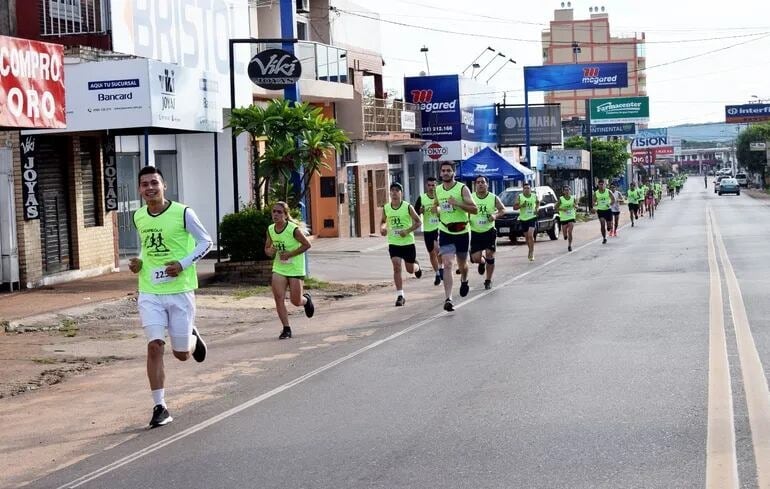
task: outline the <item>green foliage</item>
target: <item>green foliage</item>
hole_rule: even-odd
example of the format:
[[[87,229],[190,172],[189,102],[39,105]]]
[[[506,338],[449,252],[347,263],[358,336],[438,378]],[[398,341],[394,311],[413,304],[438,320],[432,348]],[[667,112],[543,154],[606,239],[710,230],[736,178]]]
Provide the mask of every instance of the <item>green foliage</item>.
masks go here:
[[[595,178],[611,179],[623,173],[625,169],[628,159],[631,155],[626,150],[626,143],[623,141],[607,141],[596,139],[592,139],[591,155],[593,170]],[[565,149],[587,149],[587,144],[585,138],[578,136],[574,136],[564,141],[564,145]]]
[[[246,132],[251,136],[254,172],[255,176],[255,195],[259,196],[261,187],[266,186],[268,190],[264,198],[265,205],[269,200],[300,201],[306,196],[309,190],[308,184],[313,174],[330,167],[322,160],[333,151],[340,151],[349,141],[343,130],[337,127],[336,120],[324,117],[322,109],[305,103],[293,104],[285,100],[273,100],[265,107],[257,105],[233,109],[228,127],[231,127],[236,135]],[[301,176],[303,187],[302,193],[291,187],[290,182],[293,172],[298,172]],[[265,141],[265,151],[260,154],[258,150],[259,141]],[[260,207],[264,202],[258,197],[256,204]]]
[[[739,134],[737,140],[737,159],[741,166],[750,170],[751,172],[762,173],[765,167],[767,157],[765,151],[750,151],[750,143],[755,142],[770,142],[770,123],[762,123],[760,124],[753,124]]]
[[[220,228],[220,241],[224,254],[229,255],[232,261],[236,262],[262,260],[270,258],[263,252],[268,228],[272,223],[271,208],[259,209],[252,206],[244,209],[239,212],[224,216]]]

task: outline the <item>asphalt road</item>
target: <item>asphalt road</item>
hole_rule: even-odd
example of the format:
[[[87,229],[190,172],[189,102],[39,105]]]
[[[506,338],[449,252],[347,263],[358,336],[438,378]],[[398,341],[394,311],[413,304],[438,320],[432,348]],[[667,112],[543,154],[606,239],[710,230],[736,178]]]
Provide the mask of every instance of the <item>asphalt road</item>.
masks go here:
[[[200,411],[39,480],[30,487],[138,488],[587,488],[769,488],[770,480],[763,449],[770,446],[770,395],[766,392],[770,361],[770,222],[768,205],[747,196],[717,196],[692,178],[681,195],[660,207],[657,218],[623,230],[605,246],[596,240],[576,242],[574,253],[566,254],[563,240],[537,244],[537,261],[506,272],[502,265],[493,291],[474,290],[451,315],[423,304],[405,320],[389,304],[382,309],[383,321],[393,314],[391,323],[374,335],[299,363],[291,372],[278,372],[242,386],[237,393],[201,407]],[[724,378],[719,379],[719,357],[730,363]],[[746,314],[733,319],[743,302]],[[719,253],[723,242],[727,260]],[[730,282],[731,268],[738,280]]]

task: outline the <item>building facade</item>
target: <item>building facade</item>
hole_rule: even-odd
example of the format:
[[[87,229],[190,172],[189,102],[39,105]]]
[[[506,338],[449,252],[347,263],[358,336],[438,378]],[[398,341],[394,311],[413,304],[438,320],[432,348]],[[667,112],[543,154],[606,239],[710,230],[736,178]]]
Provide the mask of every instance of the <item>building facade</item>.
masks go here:
[[[576,19],[573,8],[569,7],[555,10],[554,19],[550,22],[549,29],[542,32],[542,45],[543,65],[562,64],[625,62],[628,64],[628,87],[624,88],[581,90],[567,90],[551,92],[545,92],[545,103],[560,103],[562,120],[569,120],[573,118],[585,118],[585,99],[592,98],[638,96],[646,96],[646,66],[645,33],[612,36],[610,28],[609,16],[603,8],[591,7],[588,19]]]

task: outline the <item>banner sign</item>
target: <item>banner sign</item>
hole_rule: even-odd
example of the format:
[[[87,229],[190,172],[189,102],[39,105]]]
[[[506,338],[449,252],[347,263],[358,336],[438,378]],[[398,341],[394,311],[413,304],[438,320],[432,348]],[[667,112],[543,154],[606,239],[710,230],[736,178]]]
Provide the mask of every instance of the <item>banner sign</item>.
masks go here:
[[[570,149],[572,150],[550,150],[546,152],[545,167],[549,169],[558,169],[581,170],[590,171],[590,153],[585,150]]]
[[[257,53],[251,60],[248,66],[248,75],[252,82],[257,85],[268,90],[282,90],[288,87],[295,85],[301,77],[302,67],[299,59],[292,53],[279,49],[269,49]]]
[[[543,106],[529,105],[529,118],[530,140],[531,145],[551,145],[562,144],[562,127],[560,105],[547,105]],[[498,112],[498,140],[501,145],[526,145],[525,122],[525,107],[516,107],[499,107]]]
[[[649,118],[649,97],[626,97],[604,98],[590,99],[590,118],[592,124],[597,123],[638,122],[646,122]]]
[[[416,113],[411,111],[402,110],[400,114],[401,118],[401,131],[414,132],[416,129]]]
[[[26,136],[21,139],[22,184],[23,182],[22,192],[23,210],[24,220],[36,220],[40,218],[39,205],[38,178],[37,169],[35,165],[35,152],[36,138],[33,136]]]
[[[615,123],[613,124],[603,124],[591,125],[590,130],[592,136],[613,136],[632,135],[636,134],[636,123]],[[588,135],[588,129],[587,125],[582,125],[584,138]]]
[[[103,143],[104,151],[103,159],[104,165],[104,173],[103,177],[104,183],[104,207],[106,212],[118,210],[118,199],[117,168],[115,152],[115,138],[111,137],[107,137]]]
[[[770,120],[770,104],[746,104],[744,105],[729,105],[725,107],[725,121],[728,123],[741,123],[758,122]]]
[[[669,136],[666,127],[659,129],[648,129],[641,131],[635,135],[631,145],[632,150],[641,150],[654,149],[659,154],[674,154],[674,146],[681,146],[681,138]]]
[[[63,49],[61,45],[3,36],[0,36],[0,117],[0,127],[37,128],[66,128]]]
[[[766,151],[768,145],[764,142],[750,142],[750,151]]]
[[[529,91],[548,91],[593,89],[620,88],[628,86],[628,63],[617,63],[565,64],[524,67],[525,89]]]
[[[442,76],[430,76],[410,77],[404,78],[404,91],[406,100],[419,106],[421,113],[421,137],[435,141],[459,141],[461,137],[461,115],[459,99],[459,81],[457,75],[444,75]]]

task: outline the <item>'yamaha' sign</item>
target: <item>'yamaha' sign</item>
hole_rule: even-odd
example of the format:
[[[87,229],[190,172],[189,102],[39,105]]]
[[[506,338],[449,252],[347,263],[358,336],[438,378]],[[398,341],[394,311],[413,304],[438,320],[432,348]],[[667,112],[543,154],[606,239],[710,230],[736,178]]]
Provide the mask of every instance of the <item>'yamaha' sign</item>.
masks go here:
[[[268,49],[257,54],[252,58],[248,66],[248,74],[253,83],[263,88],[270,90],[280,90],[296,84],[300,77],[302,69],[299,59],[291,53],[278,49]]]

